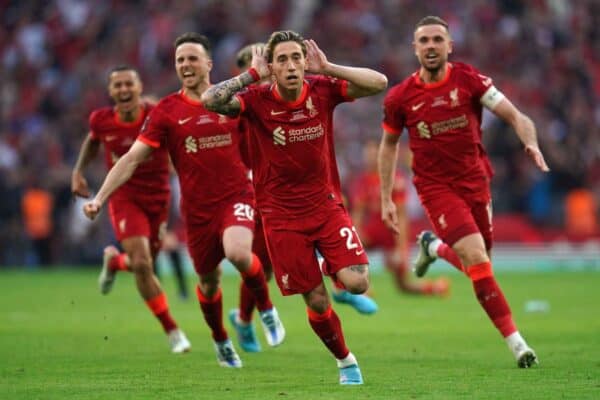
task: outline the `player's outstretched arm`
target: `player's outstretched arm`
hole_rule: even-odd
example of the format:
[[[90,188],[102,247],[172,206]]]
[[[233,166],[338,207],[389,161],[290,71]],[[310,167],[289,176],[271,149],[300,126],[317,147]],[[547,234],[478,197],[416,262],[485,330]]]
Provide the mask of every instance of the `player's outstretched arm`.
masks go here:
[[[533,160],[538,168],[544,172],[548,172],[549,168],[539,147],[537,139],[536,129],[532,120],[527,116],[521,112],[506,98],[505,98],[492,109],[492,112],[512,126],[524,146],[526,152]]]
[[[91,160],[93,160],[96,156],[100,147],[100,141],[92,139],[89,133],[88,134],[81,146],[77,161],[72,171],[71,184],[71,190],[73,195],[88,198],[90,194],[87,181],[83,175],[83,172]]]
[[[83,210],[86,216],[92,220],[96,217],[104,203],[113,192],[130,179],[140,163],[147,159],[152,152],[153,148],[137,139],[127,153],[123,155],[111,169],[107,175],[100,189],[93,200],[84,205]]]
[[[270,70],[267,63],[264,46],[252,46],[252,61],[251,68],[244,72],[230,79],[221,82],[212,86],[202,94],[201,100],[207,110],[230,116],[237,116],[241,110],[240,102],[234,95],[243,88],[264,78],[270,76]]]
[[[314,40],[304,40],[307,50],[307,60],[308,62],[307,71],[313,73],[326,75],[349,81],[348,90],[348,95],[353,98],[357,98],[374,95],[384,90],[388,85],[387,77],[383,74],[368,68],[351,67],[334,64],[328,61],[326,56],[323,51],[319,48]]]
[[[378,168],[381,185],[381,199],[382,219],[386,225],[396,233],[401,234],[398,218],[397,208],[392,198],[393,183],[396,166],[399,136],[388,132],[384,130],[378,154]]]

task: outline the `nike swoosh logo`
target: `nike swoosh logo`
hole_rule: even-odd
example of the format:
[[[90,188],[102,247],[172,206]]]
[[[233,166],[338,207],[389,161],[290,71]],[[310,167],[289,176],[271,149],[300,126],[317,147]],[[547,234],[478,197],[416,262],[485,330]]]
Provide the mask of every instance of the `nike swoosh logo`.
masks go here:
[[[412,106],[412,111],[416,111],[420,108],[426,103],[424,102],[422,102]]]
[[[108,135],[110,136],[106,136],[106,138],[105,138],[107,142],[113,141],[114,140],[118,138],[118,136],[114,135]]]
[[[359,250],[361,251],[357,250],[356,249],[355,253],[357,256],[362,254],[364,253],[364,249]]]
[[[179,119],[178,121],[179,125],[182,125],[191,120],[194,117],[190,117],[183,119]]]
[[[273,116],[282,114],[286,112],[285,110],[283,111],[279,111],[277,112],[273,110],[271,110],[271,115]]]

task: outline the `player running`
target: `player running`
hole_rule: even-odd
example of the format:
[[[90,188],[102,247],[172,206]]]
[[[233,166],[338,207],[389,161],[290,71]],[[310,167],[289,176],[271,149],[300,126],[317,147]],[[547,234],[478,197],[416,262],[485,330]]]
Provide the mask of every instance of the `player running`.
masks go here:
[[[223,325],[219,262],[226,257],[240,272],[245,284],[254,295],[269,346],[277,346],[284,340],[285,330],[271,301],[260,260],[251,252],[254,224],[254,193],[240,156],[238,123],[234,120],[207,110],[200,101],[201,94],[210,86],[210,71],[212,67],[209,41],[205,36],[195,33],[185,33],[175,40],[175,68],[182,85],[181,90],[162,99],[145,121],[140,135],[131,148],[110,171],[102,187],[92,202],[85,204],[84,209],[89,218],[94,218],[107,198],[114,190],[127,181],[141,163],[162,149],[167,149],[180,180],[182,215],[185,221],[189,252],[200,280],[196,292],[205,321],[211,330],[218,362],[220,366],[240,368],[242,363]]]
[[[111,291],[118,271],[129,271],[134,273],[138,291],[153,314],[157,317],[168,337],[173,353],[181,353],[189,351],[191,346],[185,335],[178,327],[170,313],[167,298],[153,272],[153,263],[160,248],[167,222],[170,194],[168,181],[169,177],[168,157],[165,150],[157,152],[153,158],[141,164],[130,180],[115,192],[109,203],[109,215],[114,232],[124,251],[120,253],[115,246],[107,246],[104,250],[103,265],[99,278],[100,292],[105,295]],[[71,189],[74,195],[86,198],[90,196],[88,185],[83,173],[90,161],[96,156],[101,145],[104,147],[106,164],[109,169],[126,153],[137,138],[142,123],[154,106],[140,100],[142,89],[142,83],[136,70],[128,66],[119,66],[112,69],[109,75],[108,93],[115,103],[115,107],[106,107],[93,111],[90,116],[90,132],[83,142],[77,161],[72,173]]]
[[[414,184],[436,234],[448,245],[444,248],[448,261],[471,278],[476,297],[492,322],[504,338],[520,367],[527,368],[538,362],[536,355],[521,336],[513,320],[510,308],[493,274],[490,252],[492,245],[492,210],[490,190],[491,165],[481,143],[481,124],[482,108],[486,107],[513,127],[528,154],[540,170],[545,172],[549,170],[538,146],[535,127],[531,119],[523,114],[493,85],[492,80],[468,64],[447,62],[448,56],[452,51],[452,42],[446,22],[440,18],[430,16],[421,20],[416,26],[413,45],[421,68],[397,86],[389,90],[384,103],[383,135],[380,148],[379,163],[382,186],[382,217],[389,226],[397,231],[396,207],[392,199],[393,173],[395,169],[397,144],[403,128],[408,130],[410,147],[413,153]],[[417,263],[417,274],[422,276],[435,256],[429,244],[435,242],[432,233],[423,233],[420,237],[421,254]]]
[[[351,293],[364,293],[368,288],[368,259],[346,210],[343,206],[334,150],[332,120],[334,108],[340,103],[382,92],[387,85],[386,76],[366,68],[353,68],[330,63],[314,41],[304,39],[294,31],[279,31],[272,34],[265,48],[258,46],[253,48],[252,67],[246,72],[212,87],[202,95],[202,102],[211,110],[232,116],[241,115],[250,126],[250,153],[258,206],[262,216],[267,244],[278,286],[284,295],[303,294],[310,325],[336,359],[341,384],[362,384],[363,380],[357,361],[346,345],[339,318],[332,308],[315,254],[317,249],[325,259],[324,274],[335,276]],[[248,86],[271,75],[275,82],[271,85]],[[316,75],[305,76],[306,72]]]

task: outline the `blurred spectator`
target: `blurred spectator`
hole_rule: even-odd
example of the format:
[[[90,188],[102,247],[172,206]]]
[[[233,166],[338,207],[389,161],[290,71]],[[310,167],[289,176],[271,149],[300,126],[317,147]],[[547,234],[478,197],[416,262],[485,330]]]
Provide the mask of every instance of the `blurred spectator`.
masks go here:
[[[585,238],[598,232],[597,213],[598,205],[594,197],[592,192],[586,189],[580,188],[570,191],[566,197],[565,211],[566,213],[566,229],[569,236],[576,239],[581,238]]]
[[[418,68],[410,47],[415,22],[427,14],[437,14],[450,22],[455,42],[454,55],[494,77],[496,86],[537,122],[542,149],[553,172],[546,180],[535,174],[516,149],[520,143],[508,140],[507,127],[488,115],[484,117],[484,140],[497,172],[493,185],[495,214],[520,213],[536,223],[560,229],[565,223],[565,199],[570,190],[588,185],[597,205],[600,201],[600,4],[597,0],[564,1],[550,0],[525,1],[519,0],[430,0],[332,0],[328,1],[256,0],[237,1],[81,0],[0,0],[0,200],[0,239],[8,239],[0,245],[0,264],[19,263],[24,227],[19,221],[19,197],[24,185],[22,169],[29,168],[56,198],[53,219],[57,232],[69,231],[68,171],[75,161],[79,143],[88,130],[86,117],[93,108],[110,104],[105,95],[106,73],[114,65],[126,63],[137,66],[146,85],[145,92],[161,96],[179,88],[172,71],[172,40],[180,33],[193,30],[206,34],[215,45],[213,78],[216,82],[231,76],[236,51],[245,44],[265,40],[274,29],[295,28],[306,37],[315,39],[334,63],[365,65],[386,73],[391,85]],[[347,184],[359,173],[362,143],[380,136],[382,96],[360,100],[361,107],[339,107],[336,117],[338,161],[342,177]],[[67,254],[68,242],[57,236],[55,254]],[[110,230],[103,225],[96,234],[99,242],[110,240]],[[104,175],[100,163],[89,184],[94,188]]]
[[[46,266],[50,265],[52,262],[51,238],[53,230],[52,212],[54,200],[52,194],[40,186],[35,178],[32,178],[30,183],[24,192],[22,199],[22,210],[24,227],[25,231],[32,242],[34,259],[33,264],[40,264]]]

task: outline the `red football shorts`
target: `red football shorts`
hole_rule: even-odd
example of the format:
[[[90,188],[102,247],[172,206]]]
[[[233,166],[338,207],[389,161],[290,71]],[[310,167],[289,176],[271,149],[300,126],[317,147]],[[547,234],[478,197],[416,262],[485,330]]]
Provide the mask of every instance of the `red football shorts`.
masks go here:
[[[223,233],[226,228],[233,226],[243,226],[253,231],[255,226],[254,217],[254,201],[253,194],[241,194],[236,196],[229,202],[225,206],[216,208],[207,214],[207,218],[201,221],[186,217],[185,219],[189,253],[193,261],[194,267],[198,275],[208,274],[216,269],[225,256],[222,241]],[[187,211],[184,215],[191,215]]]
[[[340,204],[332,204],[309,216],[301,218],[276,218],[263,216],[264,229],[268,249],[277,283],[283,295],[289,295],[308,292],[322,283],[322,274],[317,261],[315,250],[319,251],[326,261],[326,270],[322,272],[327,275],[332,275],[344,268],[354,265],[368,264],[368,258],[346,210]]]
[[[120,242],[125,239],[137,236],[149,238],[151,250],[154,254],[158,252],[162,246],[162,240],[166,231],[169,206],[169,199],[154,200],[145,200],[144,198],[137,196],[113,195],[109,202],[109,214],[111,223],[117,239]]]
[[[479,233],[483,236],[487,250],[491,249],[493,240],[492,225],[492,212],[491,197],[488,184],[477,192],[453,189],[448,185],[435,184],[427,186],[427,191],[417,188],[422,204],[437,235],[450,247],[460,239],[470,234]]]

